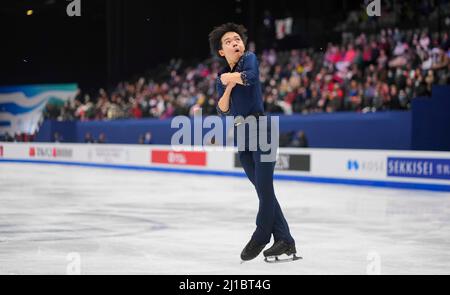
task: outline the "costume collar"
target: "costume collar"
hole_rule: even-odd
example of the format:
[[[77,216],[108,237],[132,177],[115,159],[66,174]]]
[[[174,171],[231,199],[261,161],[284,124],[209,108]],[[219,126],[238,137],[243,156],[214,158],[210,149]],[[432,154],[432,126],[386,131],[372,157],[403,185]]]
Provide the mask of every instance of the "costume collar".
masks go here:
[[[244,59],[244,57],[248,56],[251,53],[248,51],[246,51],[240,58],[235,66],[234,65],[233,71],[232,70],[229,65],[228,65],[222,69],[221,74],[224,73],[230,72],[241,72],[242,70]]]

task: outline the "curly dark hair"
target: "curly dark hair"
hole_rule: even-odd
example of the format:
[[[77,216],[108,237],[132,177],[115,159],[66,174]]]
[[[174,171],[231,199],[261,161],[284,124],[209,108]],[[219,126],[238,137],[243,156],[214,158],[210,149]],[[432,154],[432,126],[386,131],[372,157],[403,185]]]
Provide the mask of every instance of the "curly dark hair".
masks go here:
[[[214,28],[209,34],[209,39],[210,49],[212,54],[220,57],[218,53],[218,51],[222,49],[222,44],[221,40],[223,36],[224,35],[228,32],[234,32],[238,34],[241,38],[245,46],[247,42],[247,29],[242,25],[234,24],[236,23],[229,23],[223,24],[219,26]]]

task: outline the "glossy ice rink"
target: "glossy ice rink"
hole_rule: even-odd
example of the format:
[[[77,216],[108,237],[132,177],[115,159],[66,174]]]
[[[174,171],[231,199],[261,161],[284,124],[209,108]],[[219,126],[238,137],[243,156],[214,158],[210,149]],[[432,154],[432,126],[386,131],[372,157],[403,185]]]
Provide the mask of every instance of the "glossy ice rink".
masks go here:
[[[450,274],[450,193],[402,190],[282,181],[275,181],[276,191],[303,260],[290,263],[266,264],[261,257],[241,265],[239,255],[254,229],[255,216],[258,204],[256,194],[246,178],[211,176],[48,165],[0,163],[0,274],[284,274]]]

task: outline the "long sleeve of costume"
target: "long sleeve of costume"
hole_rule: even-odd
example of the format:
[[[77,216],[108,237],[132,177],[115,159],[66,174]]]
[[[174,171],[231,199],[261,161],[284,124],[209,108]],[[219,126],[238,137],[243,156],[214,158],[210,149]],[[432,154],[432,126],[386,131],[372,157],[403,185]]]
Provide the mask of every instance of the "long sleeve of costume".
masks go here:
[[[241,74],[241,78],[244,84],[244,86],[251,86],[255,84],[258,80],[259,78],[259,67],[256,55],[253,53],[251,53],[246,55],[243,61],[243,65],[242,69],[240,73]]]
[[[221,81],[219,76],[216,80],[216,89],[219,100],[223,95],[225,90],[224,91],[224,86]],[[230,108],[231,110],[231,99],[230,102],[229,108],[227,112],[223,112],[219,107],[217,103],[216,107],[217,113],[222,116],[225,116],[230,114],[231,113]]]

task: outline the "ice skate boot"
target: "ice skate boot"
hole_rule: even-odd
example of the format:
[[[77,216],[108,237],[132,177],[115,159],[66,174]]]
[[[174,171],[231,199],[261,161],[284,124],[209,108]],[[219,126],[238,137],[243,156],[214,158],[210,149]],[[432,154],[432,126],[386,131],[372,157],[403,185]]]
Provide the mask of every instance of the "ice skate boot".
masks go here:
[[[266,245],[267,244],[261,244],[252,238],[247,244],[243,250],[241,254],[242,263],[243,262],[248,261],[253,259],[257,257],[259,255]]]
[[[296,253],[295,243],[290,244],[284,241],[280,240],[275,242],[272,247],[271,247],[262,253],[265,257],[265,262],[271,263],[288,262],[298,260],[303,258],[296,255]]]

